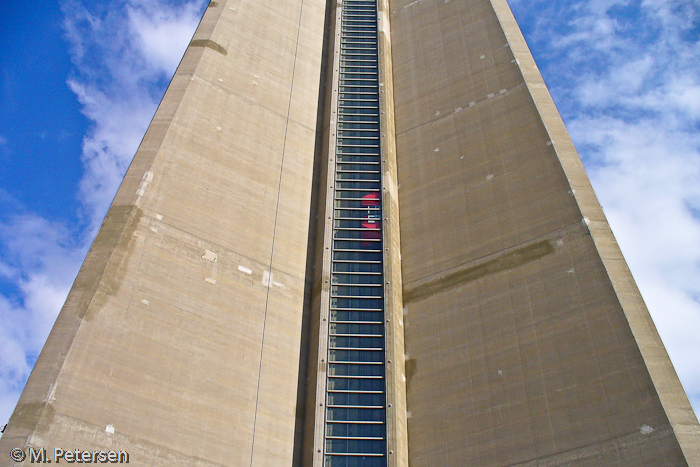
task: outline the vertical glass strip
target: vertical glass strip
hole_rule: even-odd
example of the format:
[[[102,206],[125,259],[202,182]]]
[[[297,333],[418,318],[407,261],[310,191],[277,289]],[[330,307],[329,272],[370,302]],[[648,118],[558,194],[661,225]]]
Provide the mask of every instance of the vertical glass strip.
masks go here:
[[[376,0],[344,0],[342,8],[337,137],[337,152],[335,156],[335,178],[331,284],[325,425],[325,467],[386,467],[386,427],[384,290],[382,240],[382,216],[378,57]]]

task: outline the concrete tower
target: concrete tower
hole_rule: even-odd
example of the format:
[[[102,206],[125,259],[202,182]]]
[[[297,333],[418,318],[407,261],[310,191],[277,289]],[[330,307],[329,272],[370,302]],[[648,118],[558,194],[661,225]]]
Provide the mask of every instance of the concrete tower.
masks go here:
[[[14,463],[9,452],[21,447],[26,455],[44,450],[52,461],[56,449],[128,453],[130,464],[141,466],[407,467],[464,466],[700,466],[700,428],[602,212],[574,148],[505,0],[224,0],[210,3],[92,246],[0,442],[0,465],[30,465],[30,458]]]

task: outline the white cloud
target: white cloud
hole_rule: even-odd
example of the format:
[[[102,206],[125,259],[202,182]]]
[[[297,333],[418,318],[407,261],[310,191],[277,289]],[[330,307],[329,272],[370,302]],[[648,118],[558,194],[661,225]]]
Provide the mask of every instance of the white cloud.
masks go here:
[[[128,6],[129,30],[137,41],[147,64],[156,70],[166,71],[175,69],[192,35],[193,19],[199,17],[201,1],[188,4],[177,10],[165,9],[157,2],[143,0],[141,1],[134,1]]]
[[[618,67],[614,67],[610,69],[605,79],[593,79],[580,83],[577,91],[579,100],[583,105],[592,106],[606,106],[612,101],[616,101],[623,98],[636,97],[645,83],[654,66],[654,61],[651,56],[647,55],[636,60],[625,63]]]
[[[688,123],[697,122],[700,118],[700,77],[686,72],[674,73],[668,80],[664,87],[656,93],[649,96],[649,105],[656,107],[666,106],[669,110],[673,110],[681,114],[679,118],[687,119]]]
[[[162,0],[116,0],[90,5],[97,13],[77,0],[65,0],[61,5],[64,18],[63,29],[70,48],[74,71],[67,84],[75,94],[90,125],[83,139],[82,154],[75,154],[83,163],[83,175],[80,182],[78,210],[82,218],[80,227],[57,221],[49,221],[20,206],[2,190],[0,199],[9,213],[0,221],[0,276],[13,292],[0,298],[0,425],[9,418],[34,362],[67,295],[70,285],[154,113],[168,80],[174,71],[197,24],[204,5],[203,0],[169,2]]]

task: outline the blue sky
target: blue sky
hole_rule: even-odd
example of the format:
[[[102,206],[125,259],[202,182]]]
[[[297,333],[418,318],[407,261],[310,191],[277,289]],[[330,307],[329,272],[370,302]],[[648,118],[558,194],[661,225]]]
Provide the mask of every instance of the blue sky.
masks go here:
[[[203,0],[65,0],[31,3],[7,0],[0,7],[0,301],[0,425],[6,423],[100,223],[206,5]],[[700,5],[694,0],[509,0],[512,7],[583,160],[607,216],[695,409],[700,411]]]

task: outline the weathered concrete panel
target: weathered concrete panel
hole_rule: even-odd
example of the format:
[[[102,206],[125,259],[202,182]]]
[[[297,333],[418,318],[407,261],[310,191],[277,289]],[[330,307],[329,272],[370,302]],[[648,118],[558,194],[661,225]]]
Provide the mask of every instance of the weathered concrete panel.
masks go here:
[[[283,0],[250,2],[232,1],[211,4],[133,162],[36,367],[2,441],[2,464],[6,465],[10,448],[21,446],[127,450],[136,466],[292,465],[298,421],[296,412],[309,220],[325,10],[323,0]]]
[[[683,394],[675,375],[654,376],[639,349],[649,349],[671,366],[650,321],[633,323],[631,316],[649,316],[634,285],[622,290],[618,284],[634,284],[626,267],[612,269],[622,260],[574,149],[542,82],[527,74],[535,65],[504,1],[483,1],[391,0],[391,19],[405,324],[409,458],[410,466],[455,465],[507,466],[582,465],[699,465],[691,449],[680,449],[681,425],[669,420],[669,410],[680,409],[689,428],[687,399],[665,403],[662,392]],[[651,346],[640,340],[639,335],[651,336]]]

